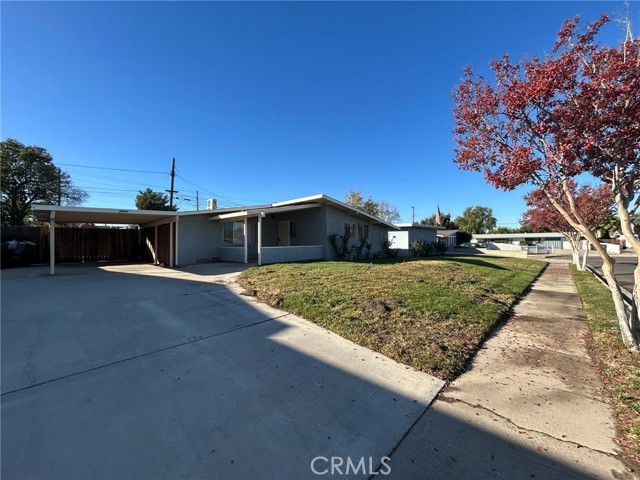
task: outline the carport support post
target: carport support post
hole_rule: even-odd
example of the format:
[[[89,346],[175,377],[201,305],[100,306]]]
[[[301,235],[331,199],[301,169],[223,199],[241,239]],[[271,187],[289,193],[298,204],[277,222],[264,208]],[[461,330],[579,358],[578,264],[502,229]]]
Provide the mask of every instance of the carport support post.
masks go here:
[[[55,275],[55,211],[50,211],[50,219],[49,223],[50,229],[50,275]]]
[[[258,232],[257,237],[258,246],[257,244],[258,258],[258,265],[262,265],[262,219],[265,213],[261,212],[258,215]]]
[[[178,267],[179,265],[179,216],[176,216],[175,229],[175,266]]]
[[[172,268],[174,267],[174,245],[173,238],[174,224],[173,222],[169,222],[169,267]]]
[[[243,228],[244,232],[244,263],[247,264],[248,262],[248,240],[247,236],[248,232],[248,219],[246,216],[244,219],[244,224]]]

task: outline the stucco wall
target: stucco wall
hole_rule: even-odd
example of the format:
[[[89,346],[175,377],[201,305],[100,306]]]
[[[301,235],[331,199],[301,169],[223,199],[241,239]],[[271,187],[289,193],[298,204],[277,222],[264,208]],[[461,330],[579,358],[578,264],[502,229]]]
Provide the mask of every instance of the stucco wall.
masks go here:
[[[330,206],[326,206],[326,232],[324,240],[325,250],[325,259],[334,261],[336,257],[335,252],[328,239],[328,236],[335,233],[340,236],[344,234],[344,223],[369,224],[369,240],[371,244],[371,254],[381,254],[383,242],[387,241],[389,228],[376,224],[371,224],[368,218],[360,215],[352,214],[347,212]],[[357,239],[351,239],[348,245],[359,246],[359,240]]]
[[[399,250],[398,255],[403,256],[411,256],[412,254],[410,247],[411,243],[417,240],[433,243],[437,243],[437,234],[435,229],[418,227],[402,227],[402,231],[389,231],[388,234],[389,241],[391,242],[391,247]]]
[[[196,263],[198,259],[209,259],[218,255],[217,250],[221,243],[222,239],[222,233],[220,223],[209,221],[210,213],[200,215],[196,215],[180,216],[178,223],[178,259],[179,265],[184,265]]]
[[[435,229],[427,228],[423,228],[418,227],[414,228],[409,228],[409,245],[414,241],[418,240],[422,240],[426,242],[430,242],[434,243],[437,242],[437,235]]]
[[[223,261],[244,263],[244,246],[229,246],[225,247],[218,247],[218,257]]]
[[[324,256],[324,247],[320,245],[316,245],[314,246],[278,247],[263,247],[262,252],[262,264],[267,264],[289,262],[295,262],[313,260],[321,260]]]
[[[295,224],[295,236],[290,238],[290,246],[323,245],[326,235],[324,217],[324,207],[313,208],[288,212],[281,212],[273,215],[273,219],[270,214],[263,218],[262,223],[262,246],[271,247],[279,246],[278,235],[278,222],[283,221],[289,221]]]

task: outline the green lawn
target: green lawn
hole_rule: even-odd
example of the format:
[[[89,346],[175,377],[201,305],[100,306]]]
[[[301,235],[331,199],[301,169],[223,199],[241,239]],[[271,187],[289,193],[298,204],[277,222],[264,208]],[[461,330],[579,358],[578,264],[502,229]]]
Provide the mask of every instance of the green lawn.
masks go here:
[[[588,272],[579,272],[572,266],[572,271],[589,323],[591,334],[589,340],[591,351],[600,368],[606,385],[614,404],[619,432],[618,441],[625,450],[625,455],[636,462],[640,462],[640,359],[638,355],[629,353],[623,345],[612,299],[609,290],[605,287]]]
[[[241,274],[239,282],[250,295],[254,295],[268,303],[308,319],[359,344],[384,354],[396,360],[449,381],[460,374],[483,340],[514,302],[544,267],[545,262],[507,258],[446,257],[421,260],[389,260],[372,263],[334,262],[271,265],[249,269]]]

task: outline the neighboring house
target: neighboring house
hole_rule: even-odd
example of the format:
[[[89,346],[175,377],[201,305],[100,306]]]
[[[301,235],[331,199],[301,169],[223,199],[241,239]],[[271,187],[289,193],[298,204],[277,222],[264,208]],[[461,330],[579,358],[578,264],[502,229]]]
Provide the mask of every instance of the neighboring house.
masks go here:
[[[350,238],[348,246],[358,246],[363,239],[371,244],[370,254],[381,254],[390,230],[399,230],[396,226],[323,194],[312,196],[263,205],[205,210],[190,212],[162,212],[130,210],[100,209],[38,205],[33,207],[34,215],[41,221],[49,221],[52,228],[58,223],[92,220],[96,223],[125,224],[137,224],[140,229],[141,244],[145,247],[147,260],[171,266],[189,264],[216,258],[225,261],[262,264],[316,260],[335,260],[335,252],[329,240],[330,234],[341,236],[348,232]]]
[[[558,249],[570,249],[567,239],[563,234],[556,232],[549,232],[547,233],[521,233],[483,234],[474,234],[472,238],[472,242],[476,243],[486,243],[490,242],[497,243],[506,243],[515,245],[519,245],[522,241],[530,245],[541,245]]]
[[[425,225],[413,223],[394,224],[400,230],[388,232],[388,237],[390,244],[390,248],[399,250],[398,255],[403,256],[408,256],[412,254],[410,247],[412,243],[417,240],[421,240],[434,243],[438,242],[437,231],[441,228],[433,225]]]
[[[460,243],[458,238],[460,230],[456,229],[450,230],[438,230],[437,235],[438,241],[443,244],[447,247],[455,247]]]
[[[614,239],[618,240],[624,248],[632,248],[632,244],[631,243],[625,236],[625,235],[618,231],[616,231],[610,236]],[[633,235],[637,238],[636,239],[640,238],[638,235]]]

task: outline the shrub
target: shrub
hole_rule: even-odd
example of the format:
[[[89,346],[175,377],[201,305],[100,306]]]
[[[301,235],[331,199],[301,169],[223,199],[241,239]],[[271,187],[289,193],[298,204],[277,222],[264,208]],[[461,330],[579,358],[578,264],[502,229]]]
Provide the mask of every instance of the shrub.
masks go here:
[[[398,253],[399,253],[399,249],[391,248],[391,242],[388,240],[384,240],[382,244],[382,249],[384,256],[389,257],[397,257]]]
[[[350,250],[348,245],[350,236],[347,234],[338,236],[340,235],[334,233],[328,236],[330,243],[333,248],[335,253],[338,260],[348,260],[350,255]]]
[[[446,245],[436,242],[429,242],[422,240],[414,240],[410,245],[410,249],[413,255],[413,256],[422,257],[437,255],[443,255],[446,250]]]

